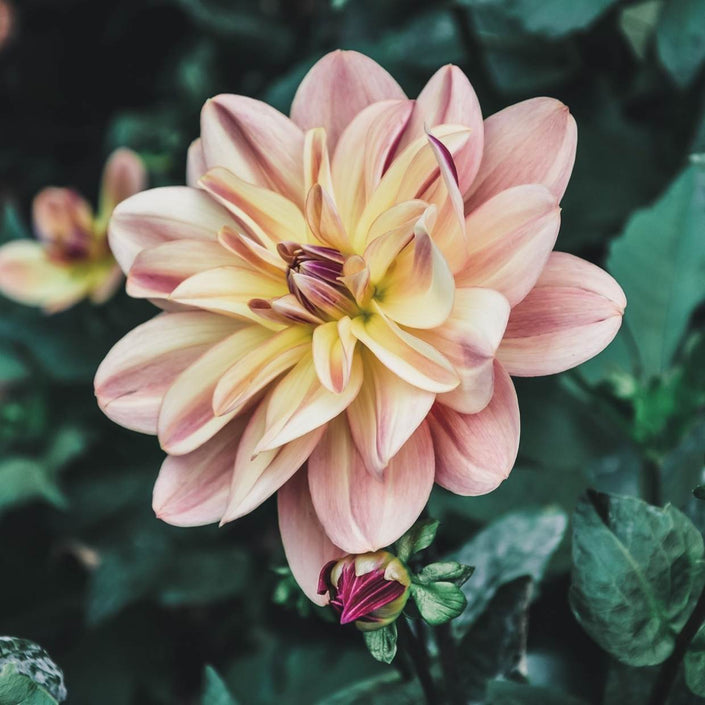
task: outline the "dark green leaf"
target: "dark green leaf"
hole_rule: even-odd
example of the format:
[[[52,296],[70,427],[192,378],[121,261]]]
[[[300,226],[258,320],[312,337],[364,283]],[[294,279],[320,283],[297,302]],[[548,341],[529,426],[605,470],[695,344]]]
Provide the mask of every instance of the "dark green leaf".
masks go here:
[[[656,32],[658,55],[663,65],[680,86],[686,86],[693,80],[699,68],[705,60],[705,4],[705,0],[669,0],[663,4]]]
[[[21,702],[31,703],[60,702],[66,698],[66,689],[64,685],[63,673],[44,649],[35,643],[25,639],[9,637],[0,637],[0,692],[0,703],[4,703],[2,693],[4,688],[11,689],[9,684],[5,678],[12,681],[15,687],[22,687],[21,678],[28,679],[35,687],[33,688],[25,683],[24,687],[30,691]],[[42,692],[36,694],[37,689]]]
[[[397,673],[386,673],[374,678],[355,684],[336,694],[319,701],[316,705],[422,705],[426,702],[415,678],[410,682],[402,682]]]
[[[705,229],[705,163],[690,164],[658,202],[651,207],[636,213],[629,221],[624,232],[612,245],[607,267],[624,289],[628,302],[624,320],[634,337],[640,356],[644,378],[661,375],[669,366],[686,329],[692,312],[705,297],[705,239],[701,236]]]
[[[693,640],[689,646],[684,659],[685,679],[687,685],[693,693],[701,697],[705,697],[705,626],[701,626]]]
[[[573,551],[573,579],[570,593],[571,607],[578,620],[600,646],[624,663],[638,667],[661,663],[672,651],[676,636],[688,618],[705,580],[703,538],[687,517],[669,504],[663,509],[651,506],[638,499],[593,493],[579,503],[574,516]]]
[[[584,701],[557,691],[545,688],[500,681],[496,681],[489,684],[487,701],[487,705],[587,705]]]
[[[462,613],[468,603],[461,589],[453,583],[447,582],[436,582],[428,584],[412,583],[411,594],[424,620],[433,626],[443,624],[455,618]]]
[[[418,521],[399,539],[395,545],[396,555],[403,561],[408,561],[411,556],[423,550],[432,544],[435,538],[439,523],[436,519],[424,519]]]
[[[363,632],[364,641],[371,655],[378,661],[389,664],[393,661],[397,651],[397,628],[395,623],[391,624],[378,630]]]
[[[8,508],[17,506],[35,499],[42,499],[57,507],[62,508],[66,507],[66,499],[57,484],[52,472],[43,460],[19,457],[10,457],[0,461],[0,512]]]
[[[212,666],[206,666],[204,676],[204,685],[203,694],[201,700],[201,705],[237,705],[236,701],[230,693],[225,683]]]
[[[705,500],[705,485],[700,485],[693,489],[693,494],[697,499],[701,500]]]
[[[4,666],[0,666],[0,705],[56,705],[58,701],[29,677],[19,673],[15,664],[9,663]]]
[[[474,577],[461,588],[468,600],[468,608],[454,623],[455,631],[462,636],[482,612],[500,586],[523,576],[529,576],[539,583],[551,557],[563,539],[567,524],[567,515],[556,507],[536,510],[525,510],[509,514],[492,523],[469,542],[453,557],[461,562],[475,566]]]
[[[474,571],[474,567],[462,564],[455,561],[445,561],[430,564],[424,567],[414,578],[419,582],[426,584],[438,581],[450,581],[461,587],[470,578]]]

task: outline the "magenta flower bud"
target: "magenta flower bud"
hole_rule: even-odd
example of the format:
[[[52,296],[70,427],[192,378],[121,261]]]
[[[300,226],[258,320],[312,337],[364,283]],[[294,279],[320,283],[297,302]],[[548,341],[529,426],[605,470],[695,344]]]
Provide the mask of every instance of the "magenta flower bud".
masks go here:
[[[319,577],[318,594],[322,595],[328,592],[330,597],[330,604],[339,615],[341,624],[355,623],[356,627],[363,631],[374,631],[390,624],[401,614],[409,597],[411,579],[405,566],[397,557],[386,551],[347,556],[337,561],[331,561],[324,566]]]

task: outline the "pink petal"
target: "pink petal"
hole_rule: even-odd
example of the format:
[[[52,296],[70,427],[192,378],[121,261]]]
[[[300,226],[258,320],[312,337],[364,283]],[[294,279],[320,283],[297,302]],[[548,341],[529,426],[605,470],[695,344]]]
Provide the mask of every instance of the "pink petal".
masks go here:
[[[145,189],[147,184],[147,174],[145,166],[139,155],[129,149],[119,148],[112,153],[105,166],[103,173],[100,200],[100,212],[106,223],[115,206],[127,198]]]
[[[512,309],[506,333],[498,352],[498,358],[512,375],[531,376],[551,374],[575,367],[599,353],[612,341],[621,324],[626,301],[623,291],[615,280],[599,267],[566,253],[553,252],[535,287],[519,305]]]
[[[471,496],[485,494],[493,490],[507,477],[513,466],[518,452],[520,428],[518,403],[513,384],[509,376],[499,363],[495,363],[494,378],[494,396],[485,409],[475,414],[462,414],[442,404],[436,404],[431,411],[429,421],[436,457],[436,483],[457,494]]]
[[[543,186],[536,184],[515,187],[499,193],[468,215],[466,219],[468,258],[464,266],[456,275],[456,286],[461,287],[481,287],[494,289],[502,293],[512,305],[517,304],[533,287],[547,261],[556,239],[560,225],[560,209],[554,196]]]
[[[321,438],[325,430],[324,425],[278,448],[255,454],[255,449],[265,430],[268,398],[261,402],[249,421],[237,450],[234,468],[231,477],[227,506],[223,514],[222,523],[231,521],[252,511],[286,483],[305,462]]]
[[[454,307],[449,318],[442,326],[428,332],[419,332],[419,336],[438,347],[447,357],[460,377],[460,384],[453,390],[439,395],[438,401],[462,413],[476,413],[485,408],[492,398],[494,374],[493,361],[506,327],[510,311],[509,302],[499,293],[491,289],[471,288],[456,290]]]
[[[222,246],[219,242],[182,239],[168,242],[141,251],[137,256],[129,272],[127,284],[127,293],[131,296],[138,298],[168,297],[178,285],[196,273],[223,266],[241,264],[241,259]]]
[[[380,363],[372,355],[364,355],[364,382],[358,395],[347,409],[347,417],[353,439],[364,464],[369,471],[380,477],[392,459],[424,420],[436,397],[434,393],[422,390],[407,383]]]
[[[245,419],[238,418],[233,420],[208,441],[193,452],[180,456],[168,455],[162,466],[153,491],[153,508],[157,517],[174,526],[197,526],[219,522],[226,508],[236,450],[245,426]]]
[[[381,479],[369,473],[353,442],[345,418],[332,421],[323,438],[309,458],[309,487],[316,512],[327,534],[334,543],[350,553],[373,551],[390,544],[400,537],[416,520],[425,506],[432,489],[435,463],[431,436],[425,423],[415,432],[386,468]]]
[[[159,414],[158,425],[158,435],[162,448],[170,454],[181,455],[191,452],[211,438],[235,416],[235,411],[216,417],[213,411],[212,400],[217,382],[225,371],[232,365],[232,361],[260,345],[272,334],[257,324],[241,328],[211,348],[188,367],[177,377],[164,396]]]
[[[458,170],[460,191],[464,194],[468,190],[476,175],[482,158],[484,129],[480,105],[474,90],[462,70],[456,66],[446,65],[438,70],[431,78],[418,96],[410,121],[399,148],[403,149],[415,139],[423,136],[424,130],[443,124],[464,125],[472,130],[466,146],[455,155],[455,162]]]
[[[575,158],[577,135],[576,124],[567,107],[559,101],[549,98],[533,98],[508,107],[486,119],[484,125],[484,152],[479,171],[466,198],[466,212],[470,211],[499,192],[520,184],[538,183],[544,185],[560,200],[568,184]]]
[[[299,470],[278,492],[278,503],[279,526],[286,557],[294,577],[309,599],[319,605],[327,604],[329,597],[317,594],[319,575],[324,565],[330,561],[342,557],[345,552],[331,542],[323,529],[314,509],[309,491],[306,470]]]
[[[303,183],[302,155],[304,139],[302,130],[287,117],[265,103],[244,96],[223,94],[209,100],[201,112],[201,136],[205,159],[208,168],[223,167],[245,181],[275,191],[302,207],[304,198]]]
[[[92,207],[79,193],[71,189],[48,187],[39,192],[35,197],[32,204],[33,225],[38,239],[51,247],[56,247],[57,254],[84,255],[90,251],[94,238],[94,222]]]
[[[188,186],[196,188],[198,184],[198,180],[205,174],[208,169],[206,163],[201,139],[199,137],[190,144],[187,154],[186,181]]]
[[[405,98],[403,91],[389,73],[368,57],[355,51],[338,51],[327,54],[314,65],[304,78],[297,91],[291,109],[291,119],[303,129],[324,127],[328,136],[329,149],[333,151],[341,134],[354,117],[370,104],[384,100]]]
[[[99,405],[107,416],[124,427],[145,433],[157,434],[157,419],[163,396],[179,375],[212,346],[235,331],[239,324],[231,319],[203,312],[179,312],[162,314],[132,330],[113,347],[98,368],[95,378],[95,391]]]
[[[137,254],[144,249],[172,240],[191,239],[215,241],[218,233],[224,225],[234,227],[235,223],[227,211],[202,191],[186,187],[163,187],[142,192],[122,202],[115,210],[110,223],[109,240],[112,253],[127,275]]]

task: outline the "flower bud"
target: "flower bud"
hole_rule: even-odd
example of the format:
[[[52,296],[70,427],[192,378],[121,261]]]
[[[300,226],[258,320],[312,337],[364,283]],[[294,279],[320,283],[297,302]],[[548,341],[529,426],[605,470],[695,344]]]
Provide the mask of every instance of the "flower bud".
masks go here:
[[[340,624],[355,622],[356,627],[363,631],[373,631],[388,625],[400,615],[405,606],[409,596],[411,579],[405,565],[396,557],[385,550],[372,553],[349,555],[337,561],[331,561],[324,566],[319,577],[318,594],[322,595],[328,592],[330,597],[330,604],[340,616]]]

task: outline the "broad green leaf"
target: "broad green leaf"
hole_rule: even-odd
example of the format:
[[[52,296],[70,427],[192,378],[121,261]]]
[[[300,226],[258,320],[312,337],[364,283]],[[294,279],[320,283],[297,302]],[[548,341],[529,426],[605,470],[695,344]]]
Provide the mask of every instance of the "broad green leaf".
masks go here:
[[[389,672],[384,674],[353,685],[332,696],[323,699],[317,702],[316,705],[423,705],[426,701],[416,679],[409,682],[402,682],[397,673]]]
[[[685,677],[686,683],[692,692],[701,697],[705,697],[705,626],[701,626],[690,645],[686,653],[684,660]]]
[[[395,547],[396,555],[403,561],[408,561],[411,556],[425,549],[432,544],[435,538],[440,521],[433,519],[423,519],[418,521],[396,542]]]
[[[661,666],[643,667],[634,667],[625,665],[613,660],[609,667],[604,697],[603,705],[626,705],[648,703],[655,683],[661,670]],[[686,685],[682,668],[671,689],[665,705],[702,705],[703,700],[692,693]]]
[[[619,21],[620,29],[631,46],[636,56],[642,59],[646,59],[647,48],[655,29],[662,6],[664,0],[644,0],[633,5],[624,7],[621,11]]]
[[[10,637],[0,637],[0,703],[6,703],[3,699],[3,687],[9,691],[12,687],[25,688],[29,691],[23,700],[16,701],[30,705],[30,703],[61,702],[66,698],[66,690],[62,672],[44,649],[35,643],[25,639]],[[27,679],[34,687],[22,683],[20,679]]]
[[[656,32],[656,42],[659,58],[679,86],[687,86],[694,78],[705,58],[705,0],[668,0],[663,6]]]
[[[590,25],[617,0],[572,0],[568,3],[562,0],[460,0],[461,4],[472,7],[489,5],[518,22],[525,31],[553,38],[561,37]]]
[[[418,582],[426,584],[439,581],[450,581],[461,587],[471,576],[474,571],[474,567],[461,564],[456,561],[445,561],[430,564],[424,567],[415,577]]]
[[[496,681],[489,684],[486,705],[587,705],[584,701],[569,695],[551,689],[501,681]]]
[[[452,557],[462,563],[475,565],[475,573],[462,589],[468,601],[468,607],[454,623],[454,631],[460,636],[464,635],[472,624],[484,610],[500,586],[523,576],[530,576],[538,583],[544,574],[549,561],[561,542],[567,526],[567,517],[564,511],[557,508],[528,509],[505,515],[485,528]]]
[[[392,662],[397,652],[397,628],[395,623],[391,624],[378,630],[363,632],[364,641],[371,655],[378,661],[388,664]]]
[[[414,582],[411,586],[411,595],[421,615],[426,622],[434,626],[443,624],[457,617],[462,613],[468,603],[462,591],[456,584],[448,582],[436,582],[425,584]]]
[[[214,668],[210,666],[206,666],[204,676],[204,683],[203,694],[201,700],[201,705],[237,705],[236,701],[230,693],[225,683]]]
[[[645,379],[662,374],[669,366],[687,327],[692,312],[705,297],[705,212],[705,161],[692,162],[653,206],[638,212],[630,219],[623,234],[612,243],[607,267],[624,289],[628,303],[624,319],[636,342]]]
[[[54,476],[42,460],[19,457],[10,457],[0,461],[0,512],[35,499],[42,499],[55,506],[63,509],[66,505],[66,499],[56,483]]]
[[[590,493],[577,507],[574,517],[573,546],[573,570],[570,601],[575,616],[592,638],[605,650],[627,665],[646,666],[660,663],[671,654],[678,633],[685,623],[705,582],[705,562],[702,536],[685,515],[670,505],[660,509],[635,498]]]
[[[533,586],[531,577],[522,577],[504,585],[498,590],[479,619],[475,622],[458,646],[458,659],[462,666],[460,675],[462,680],[462,691],[469,700],[480,700],[484,698],[487,682],[501,677],[522,678],[526,676],[525,670],[526,646],[528,631],[528,612]]]
[[[58,701],[54,698],[43,688],[30,678],[18,672],[15,664],[9,663],[0,667],[0,705],[57,705]]]

